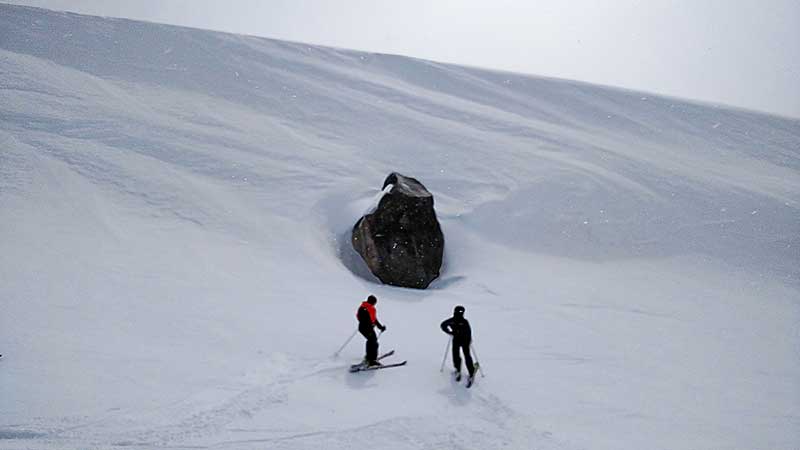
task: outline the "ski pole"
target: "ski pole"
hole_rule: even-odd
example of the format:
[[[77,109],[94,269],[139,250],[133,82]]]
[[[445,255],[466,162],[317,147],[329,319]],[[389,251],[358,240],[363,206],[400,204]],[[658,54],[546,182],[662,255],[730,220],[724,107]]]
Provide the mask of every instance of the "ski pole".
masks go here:
[[[334,353],[333,357],[338,357],[338,356],[340,353],[352,339],[356,334],[358,332],[357,328],[353,333],[338,350]]]
[[[472,349],[472,352],[475,356],[475,360],[477,364],[478,362],[478,370],[481,374],[482,377],[485,377],[485,374],[482,367],[479,363],[479,359],[477,353],[476,353],[474,344],[471,343],[470,345]]]
[[[446,346],[445,352],[444,353],[443,360],[441,365],[440,372],[443,372],[448,351],[449,351],[452,339],[452,335],[448,340]]]

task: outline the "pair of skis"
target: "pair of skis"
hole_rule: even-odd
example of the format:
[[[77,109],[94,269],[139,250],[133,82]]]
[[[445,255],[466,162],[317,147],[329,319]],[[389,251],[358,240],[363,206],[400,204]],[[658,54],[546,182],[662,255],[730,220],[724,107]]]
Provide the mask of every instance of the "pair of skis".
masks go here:
[[[349,371],[352,373],[398,367],[406,365],[407,361],[405,360],[397,363],[372,365],[372,367],[365,362],[357,364],[351,365]],[[465,387],[469,388],[474,384],[476,376],[480,367],[479,362],[474,363],[474,370],[472,375],[468,377]],[[379,356],[375,361],[380,361],[394,354],[394,350],[392,350]],[[460,372],[456,377],[456,381],[460,381]]]
[[[395,367],[399,367],[404,365],[408,362],[404,360],[404,361],[398,363],[388,364],[380,364],[371,366],[364,362],[355,365],[351,365],[349,371],[352,373],[366,371],[376,370]],[[392,350],[379,356],[375,361],[379,361],[394,354],[394,350]]]
[[[477,374],[479,369],[479,363],[477,362],[475,363],[474,364],[474,370],[472,375],[467,377],[467,381],[465,386],[466,388],[470,388],[474,383]],[[458,371],[454,373],[454,377],[456,382],[460,382],[461,380],[461,373],[462,372]]]

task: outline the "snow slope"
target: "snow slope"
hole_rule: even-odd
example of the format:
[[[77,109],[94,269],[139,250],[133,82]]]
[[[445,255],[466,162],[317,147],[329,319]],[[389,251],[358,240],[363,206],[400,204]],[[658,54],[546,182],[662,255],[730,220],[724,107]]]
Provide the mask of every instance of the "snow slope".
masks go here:
[[[0,384],[0,449],[175,448],[263,449],[350,448],[419,449],[797,449],[800,440],[800,121],[593,85],[177,27],[0,5]],[[433,192],[446,240],[446,268],[426,292],[382,286],[366,277],[346,244],[348,230],[379,194],[384,177],[393,170],[418,178]],[[350,375],[345,368],[363,355],[363,339],[357,336],[336,359],[332,355],[354,330],[356,306],[369,292],[379,296],[378,315],[388,328],[380,344],[410,362],[405,368]],[[465,305],[485,374],[470,391],[439,371],[446,340],[437,326],[457,304]]]

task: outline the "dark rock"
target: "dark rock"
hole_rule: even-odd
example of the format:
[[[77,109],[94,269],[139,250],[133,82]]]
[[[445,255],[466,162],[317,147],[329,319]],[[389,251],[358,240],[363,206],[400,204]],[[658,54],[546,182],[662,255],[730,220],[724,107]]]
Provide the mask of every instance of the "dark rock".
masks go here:
[[[383,186],[384,191],[388,185],[394,185],[381,199],[376,209],[371,213],[364,216],[355,224],[352,234],[352,246],[361,256],[372,273],[385,284],[406,287],[424,289],[439,276],[442,263],[444,246],[444,237],[435,213],[433,196],[418,180],[392,172],[386,179]]]

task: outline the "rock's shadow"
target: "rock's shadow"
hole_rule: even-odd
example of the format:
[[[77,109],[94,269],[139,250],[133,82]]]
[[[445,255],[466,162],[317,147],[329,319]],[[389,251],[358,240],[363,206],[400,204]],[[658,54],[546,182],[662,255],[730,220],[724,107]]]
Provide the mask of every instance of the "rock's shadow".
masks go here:
[[[347,230],[339,235],[337,252],[338,256],[342,263],[351,273],[364,280],[376,284],[383,285],[377,277],[373,275],[360,255],[354,249],[351,242],[351,231]]]

